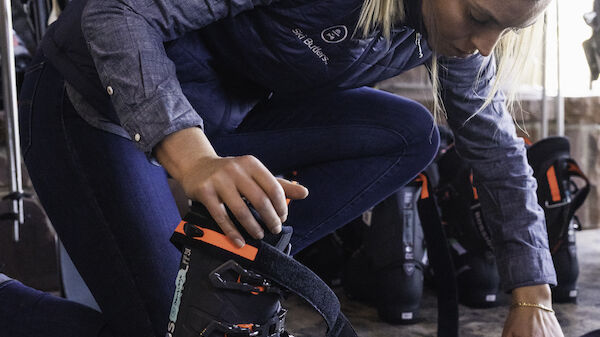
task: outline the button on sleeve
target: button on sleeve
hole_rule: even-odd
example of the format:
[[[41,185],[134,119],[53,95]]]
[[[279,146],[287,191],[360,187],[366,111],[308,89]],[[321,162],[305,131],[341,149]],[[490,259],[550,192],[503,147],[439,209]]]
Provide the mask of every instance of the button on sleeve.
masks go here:
[[[150,153],[156,144],[169,134],[186,128],[199,126],[203,129],[203,120],[194,109],[190,106],[185,96],[173,95],[164,97],[157,97],[153,100],[144,104],[138,106],[138,113],[134,114],[130,119],[122,122],[123,127],[134,142],[135,146],[145,153]],[[169,111],[169,114],[160,114],[159,111]]]

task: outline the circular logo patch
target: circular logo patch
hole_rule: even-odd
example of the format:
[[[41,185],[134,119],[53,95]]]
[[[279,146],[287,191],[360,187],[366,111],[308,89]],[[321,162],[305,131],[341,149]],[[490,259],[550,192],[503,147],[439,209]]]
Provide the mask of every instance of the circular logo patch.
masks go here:
[[[336,25],[338,26],[329,27],[322,31],[321,36],[323,40],[324,41],[328,43],[337,43],[341,42],[345,40],[348,34],[348,30],[346,26],[342,25]]]

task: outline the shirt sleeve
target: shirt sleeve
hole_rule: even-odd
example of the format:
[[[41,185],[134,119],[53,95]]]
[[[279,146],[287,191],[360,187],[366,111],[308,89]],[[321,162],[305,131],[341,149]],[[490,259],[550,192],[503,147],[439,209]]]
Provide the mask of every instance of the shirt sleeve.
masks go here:
[[[549,251],[544,212],[538,204],[536,192],[537,184],[532,170],[527,161],[524,141],[516,136],[516,131],[513,119],[506,107],[503,93],[498,91],[491,104],[481,111],[477,112],[484,102],[495,80],[496,67],[494,58],[477,54],[466,59],[440,59],[440,82],[443,100],[447,112],[449,125],[454,132],[456,149],[460,156],[469,163],[473,170],[474,182],[480,198],[484,219],[489,229],[493,240],[502,289],[509,291],[517,287],[541,284],[556,285],[556,277],[552,259]]]
[[[203,126],[202,120],[182,92],[180,84],[176,76],[175,66],[166,54],[163,43],[177,38],[190,31],[197,30],[221,19],[233,16],[261,5],[268,5],[273,0],[90,0],[83,11],[82,22],[82,30],[101,81],[110,96],[122,126],[135,142],[139,149],[149,155],[155,145],[167,135],[182,129],[195,126]]]

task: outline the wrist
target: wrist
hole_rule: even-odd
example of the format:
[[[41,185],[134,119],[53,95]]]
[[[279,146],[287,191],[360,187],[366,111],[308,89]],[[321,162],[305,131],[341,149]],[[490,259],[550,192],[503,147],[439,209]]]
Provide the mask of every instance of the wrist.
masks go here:
[[[180,182],[189,170],[195,167],[206,158],[218,158],[218,156],[202,130],[197,127],[192,127],[177,131],[168,135],[154,147],[154,154],[159,162],[175,180]]]
[[[513,289],[512,294],[512,303],[524,302],[525,303],[533,303],[540,304],[547,307],[551,307],[552,303],[551,291],[548,284],[541,284],[543,285],[538,285],[521,287]]]

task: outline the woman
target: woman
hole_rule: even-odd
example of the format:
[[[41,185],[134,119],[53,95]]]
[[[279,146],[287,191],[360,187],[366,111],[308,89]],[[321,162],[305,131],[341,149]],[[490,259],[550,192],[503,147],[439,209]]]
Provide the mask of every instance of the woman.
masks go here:
[[[474,168],[477,187],[493,236],[504,290],[512,291],[514,303],[531,303],[513,308],[505,325],[504,336],[563,336],[554,314],[542,309],[551,307],[549,284],[556,283],[541,210],[536,203],[535,184],[501,94],[494,92],[495,63],[491,52],[505,30],[530,26],[548,4],[548,0],[428,0],[418,1],[366,0],[238,0],[234,1],[140,0],[74,0],[49,31],[27,77],[20,102],[23,154],[37,193],[72,258],[104,313],[71,327],[118,336],[156,336],[164,334],[180,254],[167,240],[180,218],[166,183],[167,173],[177,180],[190,198],[202,202],[230,240],[240,248],[246,243],[226,212],[226,205],[255,240],[266,235],[247,207],[242,196],[256,208],[270,232],[279,233],[284,222],[294,228],[294,253],[344,224],[413,179],[430,162],[437,149],[438,133],[428,112],[416,102],[364,87],[427,62],[444,71],[434,76],[461,154]],[[297,180],[309,189],[272,176],[297,169]],[[33,324],[19,325],[19,334],[35,335]],[[46,325],[45,336],[52,335],[51,323]],[[66,314],[70,303],[59,301]],[[295,200],[286,207],[285,197]],[[64,327],[58,335],[68,335]]]

